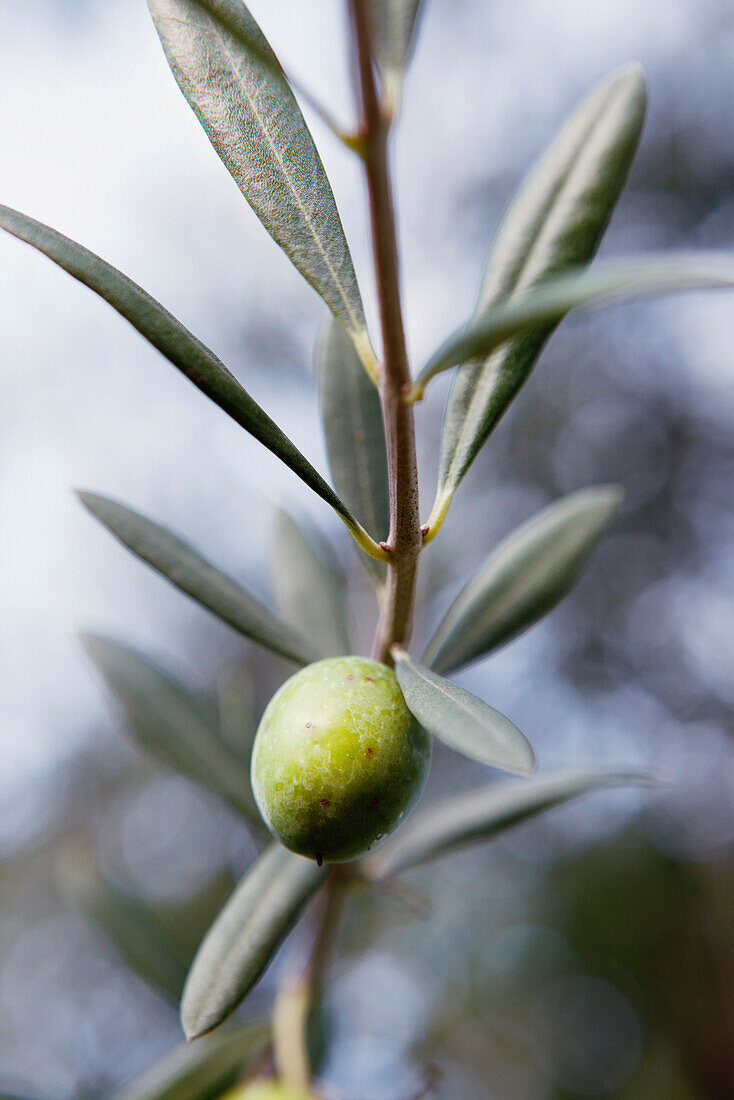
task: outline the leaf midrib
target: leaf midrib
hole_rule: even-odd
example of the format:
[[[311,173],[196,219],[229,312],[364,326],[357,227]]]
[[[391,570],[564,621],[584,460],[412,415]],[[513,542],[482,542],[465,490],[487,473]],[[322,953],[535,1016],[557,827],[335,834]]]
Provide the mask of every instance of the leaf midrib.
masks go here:
[[[331,261],[323,246],[291,177],[275,145],[248,89],[240,67],[224,32],[217,26],[216,21],[210,16],[212,32],[219,37],[222,47],[222,53],[228,61],[232,76],[245,98],[276,163],[279,167],[297,207],[336,288],[354,332],[359,334],[364,330],[364,326],[355,315]],[[193,30],[196,24],[184,19],[179,21]],[[304,121],[304,129],[308,132]]]
[[[222,956],[218,972],[225,972],[229,970],[233,962],[241,953],[242,947],[248,939],[252,939],[253,927],[265,906],[281,892],[281,888],[293,866],[289,862],[275,873],[259,895],[252,909],[249,917]],[[208,1016],[215,1004],[222,1004],[212,994],[212,990],[217,988],[217,983],[209,983],[202,1007],[197,1014],[197,1019]],[[259,960],[263,945],[259,944],[257,955]],[[281,903],[279,916],[282,916],[283,905]],[[252,884],[246,881],[242,888]],[[246,968],[238,967],[239,972]],[[231,983],[226,987],[231,990]]]
[[[355,448],[357,459],[356,465],[358,482],[362,498],[366,505],[366,509],[370,514],[370,524],[366,530],[374,537],[380,538],[385,536],[386,532],[378,530],[378,522],[369,471],[370,467],[369,459],[367,455],[367,443],[368,433],[366,429],[366,423],[362,416],[362,403],[360,399],[359,386],[352,369],[345,372],[353,400],[349,404],[354,413],[354,423],[356,428],[364,437],[364,444],[360,442],[355,430]]]
[[[458,636],[461,631],[465,631],[467,647],[470,651],[489,629],[496,629],[497,623],[502,621],[519,601],[518,594],[526,599],[528,591],[537,587],[539,582],[567,562],[569,556],[566,552],[571,542],[567,532],[560,532],[555,545],[543,547],[544,553],[539,556],[536,547],[529,548],[520,568],[513,559],[512,547],[507,547],[507,557],[504,562],[494,559],[491,581],[480,583],[479,576],[472,585],[473,591],[466,590],[460,606],[457,598],[456,614],[444,632],[443,647],[450,636]],[[471,615],[478,599],[486,596],[487,590],[490,586],[495,594],[490,624],[486,623],[487,607],[485,603],[481,620],[477,618],[474,624],[467,620]],[[580,551],[576,545],[571,561],[575,563]],[[508,585],[508,568],[516,575]],[[580,567],[574,563],[570,568],[571,572]],[[586,530],[582,548],[589,536]],[[557,574],[554,583],[558,583]]]
[[[492,727],[483,723],[481,718],[475,714],[470,701],[472,697],[462,689],[453,684],[456,695],[445,687],[442,678],[433,675],[417,666],[414,662],[403,659],[407,667],[419,678],[430,685],[451,704],[462,710],[470,719],[487,732],[491,736],[493,732]],[[500,716],[508,723],[510,721],[489,705],[477,700],[481,707],[486,707],[491,714]],[[469,701],[464,697],[469,695]]]
[[[610,101],[606,99],[603,108],[595,114],[579,140],[572,164],[565,176],[554,190],[543,210],[543,216],[538,225],[512,288],[506,298],[511,299],[522,286],[522,282],[547,228],[550,213],[560,202],[564,193],[571,185],[571,181],[583,153],[584,145],[599,118],[609,107]],[[482,387],[478,384],[475,388],[466,409],[462,422],[462,426],[453,446],[453,456],[443,482],[443,488],[455,488],[461,475],[455,472],[456,467],[461,465],[458,455],[464,448],[464,442],[470,425],[473,421],[475,407],[479,403]],[[493,296],[482,308],[488,307],[497,296]],[[490,360],[500,350],[496,349],[490,356]],[[469,365],[465,365],[465,369],[471,369]]]

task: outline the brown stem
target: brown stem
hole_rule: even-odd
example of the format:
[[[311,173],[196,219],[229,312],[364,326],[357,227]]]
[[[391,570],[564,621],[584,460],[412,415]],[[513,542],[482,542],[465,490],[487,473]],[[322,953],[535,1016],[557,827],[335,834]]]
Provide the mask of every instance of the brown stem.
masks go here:
[[[370,43],[368,5],[362,0],[349,0],[352,27],[358,71],[362,121],[361,148],[365,165],[371,224],[375,272],[383,345],[383,369],[380,389],[387,446],[390,501],[390,530],[386,546],[390,554],[387,589],[373,649],[375,658],[391,663],[390,645],[407,641],[412,622],[417,564],[422,542],[420,527],[413,407],[405,398],[411,386],[401,309],[397,242],[389,163],[389,121],[382,109],[377,87]]]

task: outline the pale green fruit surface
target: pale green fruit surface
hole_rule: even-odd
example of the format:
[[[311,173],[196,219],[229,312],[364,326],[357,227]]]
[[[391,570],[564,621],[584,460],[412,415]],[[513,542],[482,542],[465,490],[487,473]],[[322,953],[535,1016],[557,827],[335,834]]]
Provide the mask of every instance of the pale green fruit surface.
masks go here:
[[[336,862],[357,858],[387,836],[416,801],[426,778],[431,752],[430,737],[416,723],[406,704],[393,671],[378,661],[351,656],[322,660],[304,668],[287,681],[273,697],[262,718],[253,747],[251,773],[254,795],[266,824],[288,849],[313,859]]]

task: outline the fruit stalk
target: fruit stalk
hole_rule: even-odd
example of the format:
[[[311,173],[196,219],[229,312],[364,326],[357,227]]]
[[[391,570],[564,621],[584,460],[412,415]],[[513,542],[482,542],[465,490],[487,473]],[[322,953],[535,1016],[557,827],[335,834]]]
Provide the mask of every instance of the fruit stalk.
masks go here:
[[[398,252],[389,158],[390,120],[383,109],[378,91],[371,48],[368,5],[361,0],[349,0],[361,114],[359,148],[364,161],[370,214],[375,275],[382,335],[383,357],[380,390],[387,447],[390,506],[390,530],[386,546],[390,555],[386,591],[373,649],[373,657],[391,665],[390,648],[394,643],[406,644],[411,629],[418,558],[422,544],[420,525],[413,406],[406,398],[411,386],[400,297]]]
[[[308,1050],[308,1033],[310,1016],[314,1002],[318,999],[323,972],[338,923],[344,896],[347,872],[337,866],[330,871],[328,880],[315,900],[310,949],[302,965],[296,973],[290,972],[278,990],[273,1017],[273,1038],[274,1058],[281,1080],[292,1088],[308,1091],[311,1085],[311,1068]]]

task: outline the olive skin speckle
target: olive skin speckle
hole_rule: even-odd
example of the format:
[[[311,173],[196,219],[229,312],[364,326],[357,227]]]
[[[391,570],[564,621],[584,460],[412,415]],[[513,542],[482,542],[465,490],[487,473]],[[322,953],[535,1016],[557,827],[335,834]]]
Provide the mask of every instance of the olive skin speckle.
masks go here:
[[[251,767],[252,788],[262,816],[272,833],[290,850],[319,862],[344,862],[361,856],[392,832],[418,799],[427,775],[431,753],[431,739],[410,714],[392,668],[367,658],[351,656],[325,659],[300,670],[279,689],[266,708],[254,742]]]

